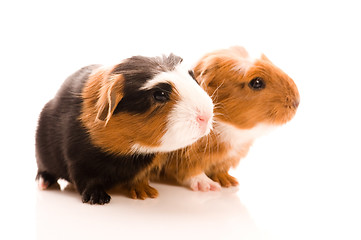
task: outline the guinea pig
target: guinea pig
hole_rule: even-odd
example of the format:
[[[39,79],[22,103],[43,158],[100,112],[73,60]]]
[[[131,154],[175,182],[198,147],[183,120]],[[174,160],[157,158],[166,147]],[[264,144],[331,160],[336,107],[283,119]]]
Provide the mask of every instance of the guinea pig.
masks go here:
[[[258,59],[251,58],[246,50],[242,47],[230,47],[232,48],[215,51],[207,54],[194,66],[194,75],[202,87],[212,98],[214,105],[214,125],[210,135],[202,138],[192,145],[181,150],[161,155],[167,161],[160,173],[155,170],[155,174],[168,178],[174,178],[180,183],[196,191],[219,190],[223,187],[238,186],[237,179],[228,174],[229,168],[237,166],[241,158],[246,156],[250,147],[256,138],[276,127],[284,124],[292,119],[296,112],[300,101],[298,89],[292,79],[263,55]]]
[[[158,194],[157,190],[149,186],[149,170],[162,164],[161,159],[156,157],[157,153],[173,151],[191,144],[210,132],[213,115],[213,104],[211,99],[195,80],[190,72],[181,65],[182,59],[176,55],[170,54],[169,56],[153,57],[135,56],[124,60],[113,66],[90,65],[81,69],[66,79],[54,98],[47,103],[40,114],[36,136],[36,155],[38,170],[36,178],[40,189],[46,189],[60,179],[64,179],[73,184],[82,197],[83,203],[98,204],[104,204],[109,202],[111,197],[105,191],[116,185],[123,185],[127,187],[132,198],[144,199],[148,197],[155,198]]]

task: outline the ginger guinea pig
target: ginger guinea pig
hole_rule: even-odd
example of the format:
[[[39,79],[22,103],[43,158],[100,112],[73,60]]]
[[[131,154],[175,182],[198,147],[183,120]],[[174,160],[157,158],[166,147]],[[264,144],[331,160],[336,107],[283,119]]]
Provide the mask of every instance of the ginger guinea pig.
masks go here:
[[[295,114],[300,100],[299,93],[293,80],[263,55],[258,59],[252,59],[243,47],[233,47],[228,49],[220,50],[206,54],[194,67],[194,75],[202,87],[212,97],[215,107],[213,131],[207,136],[202,138],[193,145],[178,151],[161,155],[168,161],[159,174],[169,178],[175,178],[178,182],[195,190],[207,191],[212,190],[219,190],[221,186],[226,187],[238,185],[237,180],[228,174],[229,168],[237,166],[241,158],[246,156],[250,147],[255,139],[266,132],[291,120]]]
[[[155,197],[159,194],[155,189],[149,186],[149,170],[162,164],[161,160],[156,157],[156,153],[173,151],[191,144],[210,132],[213,115],[213,104],[211,99],[190,74],[190,72],[182,67],[180,57],[171,54],[167,57],[149,57],[137,56],[126,59],[116,65],[109,67],[94,65],[85,67],[68,77],[54,98],[46,104],[40,115],[36,136],[36,154],[38,169],[37,178],[39,189],[46,189],[60,178],[73,183],[82,197],[82,201],[92,204],[104,204],[110,202],[110,197],[105,191],[116,184],[123,184],[129,189],[131,197],[143,199],[147,197]]]

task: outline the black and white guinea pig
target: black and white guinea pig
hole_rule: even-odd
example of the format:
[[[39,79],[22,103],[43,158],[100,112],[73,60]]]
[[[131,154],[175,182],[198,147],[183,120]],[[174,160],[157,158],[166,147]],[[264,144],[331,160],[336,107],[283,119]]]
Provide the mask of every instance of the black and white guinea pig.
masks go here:
[[[169,56],[155,57],[135,56],[124,60],[119,64],[109,67],[98,65],[92,65],[83,68],[68,77],[54,98],[46,104],[40,115],[36,137],[36,154],[38,169],[37,178],[39,188],[44,190],[61,178],[73,183],[77,190],[82,195],[82,201],[92,204],[104,204],[110,202],[110,197],[105,191],[115,185],[122,184],[129,188],[130,197],[142,199],[149,197],[155,198],[158,194],[157,190],[149,186],[149,172],[152,168],[163,165],[156,153],[173,151],[189,145],[210,132],[213,115],[213,104],[211,99],[192,77],[192,73],[182,66],[182,59],[176,55],[170,54]]]

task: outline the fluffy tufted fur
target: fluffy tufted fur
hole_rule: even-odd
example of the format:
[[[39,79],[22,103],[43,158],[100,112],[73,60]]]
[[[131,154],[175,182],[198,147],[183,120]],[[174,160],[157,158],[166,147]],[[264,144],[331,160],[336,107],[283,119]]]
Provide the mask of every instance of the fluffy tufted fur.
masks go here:
[[[213,113],[213,105],[211,99],[198,85],[186,69],[180,68],[181,58],[172,54],[168,56],[152,58],[137,56],[127,59],[114,66],[106,67],[98,65],[91,65],[80,70],[69,77],[64,83],[54,98],[46,104],[40,116],[36,137],[36,153],[38,168],[37,178],[40,189],[45,189],[61,178],[73,183],[81,195],[83,202],[88,202],[92,204],[104,204],[110,202],[110,197],[105,190],[121,183],[128,188],[131,197],[143,199],[147,197],[156,197],[159,193],[149,185],[148,177],[150,169],[162,166],[162,159],[157,157],[158,152],[173,151],[191,144],[210,131]],[[198,121],[199,116],[208,116],[207,121]],[[185,105],[189,106],[185,110],[181,107]],[[168,141],[171,136],[173,141]]]
[[[201,139],[193,145],[178,151],[161,155],[167,162],[160,174],[164,176],[174,178],[179,182],[195,190],[207,191],[220,189],[220,185],[226,187],[237,185],[237,180],[228,174],[229,168],[237,166],[241,158],[246,156],[254,140],[266,132],[291,120],[294,115],[299,104],[299,94],[296,86],[292,79],[263,55],[257,59],[252,59],[243,47],[234,47],[216,51],[207,54],[194,66],[194,74],[200,84],[212,98],[215,105],[215,113],[213,130],[210,135]],[[205,174],[210,178],[205,178]]]

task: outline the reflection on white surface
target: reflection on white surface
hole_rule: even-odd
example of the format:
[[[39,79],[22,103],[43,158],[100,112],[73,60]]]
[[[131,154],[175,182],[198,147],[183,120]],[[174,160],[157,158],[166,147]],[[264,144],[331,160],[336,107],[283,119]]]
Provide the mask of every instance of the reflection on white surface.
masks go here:
[[[1,42],[0,46],[1,106],[0,129],[1,193],[0,216],[3,223],[0,227],[0,239],[86,239],[170,239],[321,240],[326,239],[361,240],[361,114],[360,109],[361,101],[360,58],[361,54],[360,11],[358,1],[189,1],[153,1],[133,1],[68,1],[0,1]],[[158,189],[160,196],[156,199],[143,201],[130,199],[114,191],[110,204],[103,206],[84,205],[78,192],[57,190],[37,191],[35,182],[36,168],[34,153],[34,137],[37,118],[46,101],[52,98],[65,78],[80,67],[96,63],[114,63],[129,56],[139,54],[151,56],[172,52],[181,55],[187,64],[193,64],[203,53],[232,45],[242,45],[261,52],[293,78],[300,91],[301,103],[295,119],[285,126],[256,141],[249,154],[232,173],[239,181],[241,186],[216,193],[193,192],[182,187],[157,183],[152,185]]]
[[[232,173],[241,182],[238,188],[223,189],[219,192],[194,192],[184,187],[157,183],[151,183],[161,193],[157,199],[137,200],[130,199],[115,189],[109,192],[112,198],[110,204],[102,206],[94,206],[82,203],[80,195],[72,190],[55,190],[41,191],[34,189],[36,200],[36,227],[38,239],[98,239],[107,236],[116,239],[238,239],[282,239],[286,240],[311,239],[361,239],[360,154],[354,146],[355,141],[334,142],[333,138],[325,138],[324,133],[331,126],[322,118],[314,125],[311,138],[302,126],[308,121],[305,117],[306,107],[301,105],[297,117],[289,124],[256,141],[249,154]],[[351,130],[355,124],[343,130]]]
[[[95,206],[81,203],[80,195],[73,191],[66,190],[62,191],[58,190],[38,191],[37,196],[37,233],[38,239],[99,239],[109,236],[114,239],[132,238],[137,239],[221,239],[228,235],[231,239],[264,239],[264,235],[257,227],[237,195],[237,188],[227,189],[220,192],[203,193],[199,192],[193,192],[185,188],[160,184],[151,184],[159,190],[160,196],[156,199],[134,200],[118,194],[114,190],[110,193],[112,198],[110,204],[102,206]]]

